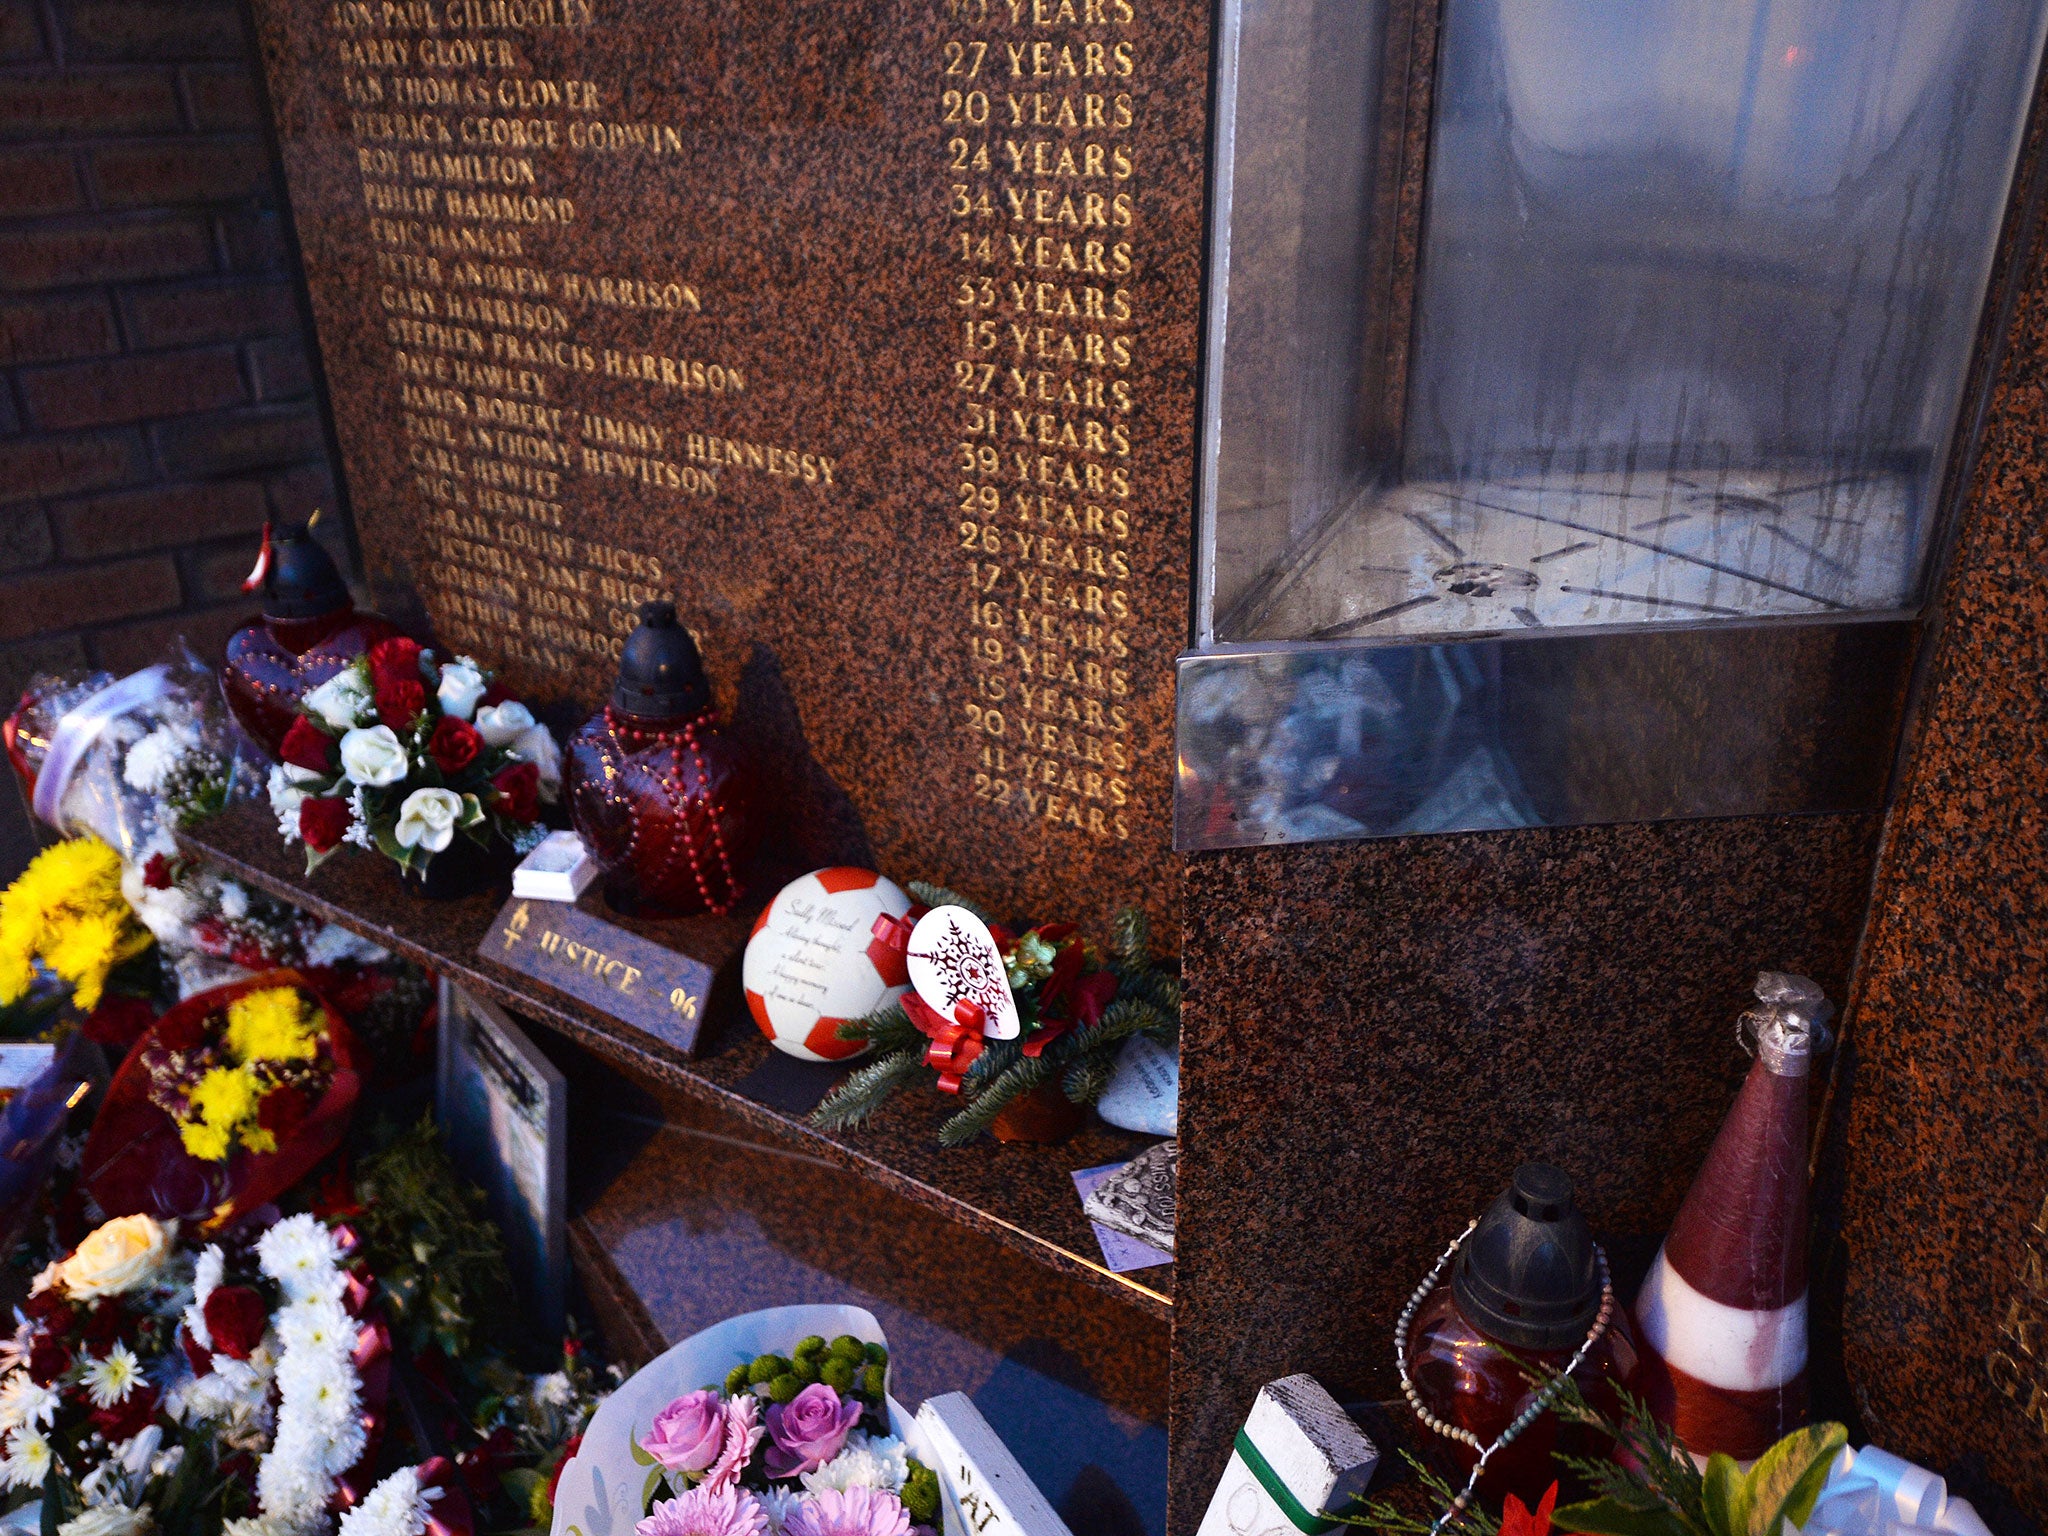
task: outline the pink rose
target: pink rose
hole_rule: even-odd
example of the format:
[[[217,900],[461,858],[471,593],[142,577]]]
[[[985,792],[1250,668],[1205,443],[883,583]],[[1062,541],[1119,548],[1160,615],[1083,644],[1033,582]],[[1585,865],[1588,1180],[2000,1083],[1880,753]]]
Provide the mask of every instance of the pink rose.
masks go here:
[[[663,1467],[672,1472],[701,1473],[717,1459],[726,1437],[726,1412],[719,1393],[708,1389],[695,1391],[673,1401],[656,1416],[648,1436],[640,1442],[643,1449]]]
[[[844,1402],[833,1388],[822,1382],[805,1387],[789,1404],[769,1406],[766,1425],[772,1442],[766,1458],[767,1473],[774,1478],[794,1477],[823,1465],[837,1456],[849,1432],[863,1412],[858,1402]]]
[[[750,1393],[744,1393],[726,1405],[724,1439],[717,1458],[706,1474],[700,1488],[713,1492],[736,1485],[766,1432],[760,1422],[759,1400]]]

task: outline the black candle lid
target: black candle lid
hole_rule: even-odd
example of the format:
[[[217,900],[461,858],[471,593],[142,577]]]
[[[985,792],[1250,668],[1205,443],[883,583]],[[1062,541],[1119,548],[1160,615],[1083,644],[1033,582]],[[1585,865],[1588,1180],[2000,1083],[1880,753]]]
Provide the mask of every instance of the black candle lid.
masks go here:
[[[1510,1348],[1549,1350],[1574,1348],[1583,1341],[1599,1309],[1601,1284],[1591,1232],[1575,1204],[1571,1179],[1561,1170],[1548,1164],[1526,1163],[1516,1169],[1510,1188],[1498,1197],[1460,1248],[1452,1276],[1453,1295],[1460,1309],[1481,1332]]]
[[[697,648],[688,631],[679,624],[674,604],[662,600],[641,605],[638,625],[625,642],[611,702],[614,710],[636,718],[655,719],[698,714],[711,704],[710,691]]]
[[[349,591],[333,559],[311,534],[309,526],[287,527],[269,536],[269,558],[261,580],[263,614],[273,619],[305,619],[322,617],[346,608],[351,602]]]

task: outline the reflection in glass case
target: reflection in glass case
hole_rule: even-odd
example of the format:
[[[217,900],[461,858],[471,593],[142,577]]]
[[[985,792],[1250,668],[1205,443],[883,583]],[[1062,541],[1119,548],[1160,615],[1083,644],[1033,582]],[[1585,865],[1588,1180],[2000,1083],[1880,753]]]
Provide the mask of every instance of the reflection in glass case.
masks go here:
[[[1446,640],[1472,634],[1908,612],[1918,607],[1989,273],[2041,50],[2045,0],[1229,0],[1222,42],[1199,643]]]

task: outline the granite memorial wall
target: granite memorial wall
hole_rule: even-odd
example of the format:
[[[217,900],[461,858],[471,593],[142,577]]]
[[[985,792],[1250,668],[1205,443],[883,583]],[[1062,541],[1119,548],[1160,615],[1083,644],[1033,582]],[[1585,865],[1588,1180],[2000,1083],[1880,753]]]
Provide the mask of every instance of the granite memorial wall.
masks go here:
[[[1171,1530],[1192,1531],[1256,1386],[1289,1370],[1314,1369],[1340,1396],[1391,1395],[1384,1328],[1430,1260],[1524,1155],[1562,1162],[1609,1233],[1650,1243],[1670,1218],[1744,1068],[1729,1031],[1760,966],[1807,970],[1839,998],[1848,990],[1882,828],[1880,816],[1746,817],[1175,855],[1172,660],[1189,640],[1212,18],[1193,0],[925,0],[735,9],[628,0],[256,0],[259,31],[345,476],[371,575],[388,602],[416,602],[441,639],[572,714],[598,705],[639,602],[670,597],[699,636],[732,727],[759,750],[795,864],[851,860],[966,887],[998,908],[1099,919],[1134,898],[1182,945],[1188,977],[1180,1238],[1174,1297]],[[1863,1361],[1873,1423],[1919,1379],[1985,1370],[1953,1340],[1987,1312]],[[1978,354],[1991,358],[2009,295],[2038,275],[2020,216],[2010,220]],[[1999,1406],[1903,1448],[1932,1458],[2020,1430]],[[1916,1255],[1892,1253],[1878,1294],[1915,1294]],[[1961,500],[1966,531],[2000,515],[1980,492]],[[2030,150],[2013,201],[2029,208],[2038,178]]]

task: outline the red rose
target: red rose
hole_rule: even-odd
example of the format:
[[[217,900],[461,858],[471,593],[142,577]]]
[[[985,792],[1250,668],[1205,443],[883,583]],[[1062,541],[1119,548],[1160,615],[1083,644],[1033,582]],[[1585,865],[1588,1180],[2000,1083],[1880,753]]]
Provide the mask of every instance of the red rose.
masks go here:
[[[379,682],[375,696],[380,722],[396,731],[407,729],[416,717],[426,709],[427,695],[424,685],[416,679]]]
[[[419,683],[419,666],[422,648],[416,641],[400,636],[385,640],[368,650],[367,659],[372,679],[380,691],[388,684],[402,682]]]
[[[435,729],[428,743],[428,752],[444,775],[454,775],[474,762],[483,746],[483,739],[471,725],[453,715],[444,715]]]
[[[109,1346],[127,1334],[134,1320],[132,1314],[118,1299],[102,1298],[88,1308],[84,1319],[83,1338],[97,1353],[104,1354]]]
[[[189,1052],[197,1049],[206,1043],[207,1036],[203,1019],[194,1016],[189,1011],[181,1013],[176,1009],[158,1022],[156,1029],[156,1042],[167,1050],[178,1052]]]
[[[211,1352],[202,1347],[181,1327],[178,1332],[178,1340],[194,1375],[203,1377],[213,1371],[213,1358]]]
[[[87,1038],[105,1047],[117,1059],[124,1056],[155,1019],[155,1011],[148,1002],[138,998],[107,997],[84,1022],[82,1029]]]
[[[563,1447],[549,1480],[546,1498],[552,1507],[562,1474],[568,1463],[579,1451],[584,1437],[581,1433],[570,1438]]]
[[[61,1339],[41,1334],[34,1341],[29,1352],[28,1369],[32,1380],[39,1385],[48,1386],[68,1371],[72,1363],[72,1351]]]
[[[143,882],[147,888],[157,890],[168,889],[172,883],[169,862],[165,855],[160,852],[151,855],[144,867]]]
[[[316,853],[327,853],[339,845],[353,820],[353,812],[348,801],[331,797],[309,797],[301,803],[299,821],[300,834],[309,849]]]
[[[88,1417],[90,1422],[110,1444],[131,1438],[146,1428],[155,1416],[159,1395],[155,1387],[138,1384],[131,1388],[126,1398],[111,1408],[93,1410]]]
[[[25,1315],[38,1324],[54,1330],[67,1330],[71,1323],[72,1306],[60,1289],[51,1287],[29,1297],[22,1305]]]
[[[247,1360],[263,1339],[268,1320],[263,1297],[249,1286],[219,1286],[209,1294],[203,1310],[206,1327],[212,1338],[215,1351],[237,1360]]]
[[[531,823],[538,818],[539,771],[535,764],[517,761],[500,770],[492,779],[500,809],[514,820],[524,823]]]
[[[324,774],[333,771],[338,759],[338,743],[303,715],[293,720],[280,746],[280,757],[284,763]]]
[[[306,1118],[308,1110],[305,1094],[296,1087],[285,1085],[272,1090],[261,1102],[258,1111],[259,1128],[271,1132],[282,1143]]]

